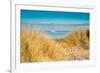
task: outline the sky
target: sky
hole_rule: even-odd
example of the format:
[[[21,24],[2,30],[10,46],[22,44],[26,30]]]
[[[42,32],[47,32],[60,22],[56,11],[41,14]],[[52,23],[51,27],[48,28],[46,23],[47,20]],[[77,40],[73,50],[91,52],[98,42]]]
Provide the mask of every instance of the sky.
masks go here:
[[[80,12],[82,13],[78,12],[62,12],[58,11],[60,12],[56,11],[46,11],[32,10],[21,10],[21,22],[24,23],[31,23],[35,24],[33,23],[38,24],[73,24],[88,25],[89,23],[89,13],[84,13]]]

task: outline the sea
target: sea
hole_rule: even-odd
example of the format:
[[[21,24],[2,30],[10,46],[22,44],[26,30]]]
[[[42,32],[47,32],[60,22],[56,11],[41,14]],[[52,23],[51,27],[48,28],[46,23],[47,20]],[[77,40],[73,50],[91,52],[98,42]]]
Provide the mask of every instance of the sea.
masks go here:
[[[39,31],[44,32],[50,36],[51,37],[55,39],[59,39],[69,35],[70,33],[81,29],[89,29],[89,25],[87,24],[22,24],[21,27],[23,28],[24,27],[29,29],[33,29]]]

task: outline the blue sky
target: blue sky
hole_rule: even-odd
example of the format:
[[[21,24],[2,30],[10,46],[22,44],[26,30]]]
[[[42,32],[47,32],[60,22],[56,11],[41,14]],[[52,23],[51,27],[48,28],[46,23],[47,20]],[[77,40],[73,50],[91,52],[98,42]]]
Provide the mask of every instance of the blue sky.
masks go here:
[[[60,12],[54,11],[46,11],[32,10],[21,10],[21,22],[24,23],[28,23],[26,24],[30,23],[33,24],[31,23],[35,24],[33,23],[38,24],[71,24],[69,25],[73,24],[88,25],[89,23],[89,15],[90,17],[89,13],[84,13],[80,12],[82,13],[78,12],[62,12],[58,11]]]

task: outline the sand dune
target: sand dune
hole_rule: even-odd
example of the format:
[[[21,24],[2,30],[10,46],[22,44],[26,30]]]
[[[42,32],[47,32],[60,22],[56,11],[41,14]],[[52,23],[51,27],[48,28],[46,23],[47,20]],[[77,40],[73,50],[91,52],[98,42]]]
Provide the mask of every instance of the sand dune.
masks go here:
[[[36,62],[40,62],[55,61],[63,61],[78,60],[84,60],[89,59],[89,30],[86,29],[73,32],[70,34],[68,35],[70,36],[65,36],[64,38],[60,39],[53,39],[51,38],[47,35],[38,31],[32,30],[34,31],[31,31],[27,29],[22,29],[21,32],[21,47],[20,51],[21,50],[20,54],[21,54],[20,56],[21,60],[20,58],[21,63]]]

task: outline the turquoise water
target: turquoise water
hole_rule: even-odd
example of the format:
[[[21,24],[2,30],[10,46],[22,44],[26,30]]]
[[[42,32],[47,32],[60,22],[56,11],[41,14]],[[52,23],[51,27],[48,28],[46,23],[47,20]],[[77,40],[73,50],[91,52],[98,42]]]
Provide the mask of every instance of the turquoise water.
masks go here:
[[[53,38],[61,38],[68,35],[68,33],[71,33],[68,31],[56,31],[54,32],[47,32],[47,34]]]

